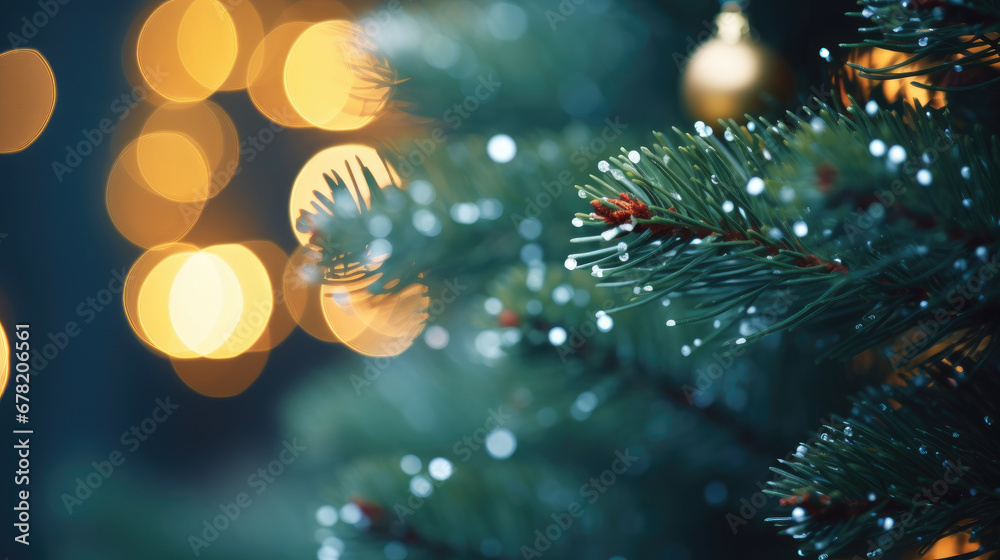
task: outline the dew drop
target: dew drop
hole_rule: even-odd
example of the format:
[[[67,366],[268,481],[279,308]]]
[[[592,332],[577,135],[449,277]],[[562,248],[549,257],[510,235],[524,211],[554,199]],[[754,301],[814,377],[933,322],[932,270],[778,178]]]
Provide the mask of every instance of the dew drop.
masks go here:
[[[580,189],[582,190],[578,190],[578,194],[579,198],[586,198],[587,194],[584,190]]]
[[[605,173],[609,171],[610,169],[610,164],[606,161],[605,160],[601,160],[597,165],[599,171]]]
[[[564,266],[569,270],[574,270],[577,266],[577,262],[575,259],[571,258],[567,258],[564,262]]]
[[[918,449],[919,453],[923,455],[929,454],[927,449],[926,446],[920,446]]]
[[[672,319],[666,321],[666,326],[671,327],[675,326],[676,325],[676,321]]]
[[[927,37],[921,37],[918,41],[918,46],[923,47],[927,46],[929,42],[929,38]]]
[[[971,178],[971,168],[968,166],[963,166],[961,169],[961,175],[964,179],[968,179],[967,180]]]
[[[686,357],[691,355],[692,351],[691,347],[688,345],[683,345],[681,348],[681,354]]]
[[[830,50],[824,47],[819,50],[819,56],[824,59],[828,59],[830,56]]]
[[[627,262],[629,259],[629,255],[627,252],[619,255],[618,257],[621,262]]]
[[[865,105],[865,110],[868,115],[873,116],[878,112],[879,108],[878,104],[875,100],[871,100]]]
[[[870,142],[869,147],[870,154],[876,157],[880,157],[884,155],[887,149],[886,145],[883,141],[879,139],[875,139]]]
[[[793,226],[793,230],[796,236],[803,237],[808,234],[808,226],[805,222],[800,220],[796,222]]]
[[[628,155],[628,159],[633,163],[639,163],[640,159],[640,155],[638,151],[632,150],[634,151],[630,151]]]
[[[724,212],[729,213],[734,209],[734,205],[733,202],[727,200],[723,202],[722,207],[724,211]]]
[[[584,224],[581,218],[576,217],[574,218],[573,218],[571,224],[575,227],[582,227]]]
[[[724,136],[725,140],[730,142],[734,141],[735,137],[733,133],[728,129],[724,132]]]
[[[744,344],[748,341],[746,340],[748,339],[741,337],[737,339],[736,338],[735,344],[740,345]]]

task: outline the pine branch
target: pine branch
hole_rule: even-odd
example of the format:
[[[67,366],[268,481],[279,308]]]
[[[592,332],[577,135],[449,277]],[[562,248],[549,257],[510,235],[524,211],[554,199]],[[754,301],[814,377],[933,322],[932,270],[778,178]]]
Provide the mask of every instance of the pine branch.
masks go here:
[[[775,471],[779,477],[766,492],[779,497],[789,516],[767,519],[795,538],[802,539],[800,554],[824,557],[853,553],[871,558],[918,547],[925,551],[937,540],[965,530],[982,546],[976,556],[1000,548],[1000,425],[995,397],[1000,393],[1000,374],[994,366],[968,382],[933,382],[945,372],[955,373],[952,365],[942,362],[936,375],[918,371],[904,386],[873,387],[855,399],[852,414],[846,419],[837,417],[808,442],[800,445]]]
[[[870,19],[874,26],[859,28],[862,33],[880,33],[881,37],[841,46],[854,48],[875,47],[910,54],[904,61],[884,67],[874,68],[852,63],[847,65],[860,70],[860,77],[877,80],[888,80],[918,76],[933,76],[938,83],[910,82],[917,87],[948,91],[970,89],[994,83],[1000,80],[1000,76],[977,73],[972,84],[960,79],[960,72],[985,69],[1000,62],[1000,6],[993,0],[978,0],[959,2],[948,2],[941,0],[858,0],[864,8],[861,12],[847,14]]]
[[[1000,198],[994,186],[1000,177],[999,145],[977,133],[967,137],[950,131],[947,113],[911,109],[902,115],[881,111],[870,117],[854,106],[843,115],[826,105],[816,114],[804,108],[809,123],[799,120],[792,127],[753,119],[745,130],[730,126],[723,141],[705,128],[698,137],[675,130],[680,146],[671,150],[661,134],[656,145],[600,163],[604,175],[579,188],[591,198],[592,213],[576,215],[575,225],[601,227],[600,235],[576,238],[574,244],[600,243],[604,248],[570,255],[565,264],[570,269],[589,268],[605,287],[632,287],[633,301],[611,312],[675,296],[697,301],[696,312],[668,316],[667,326],[716,319],[732,323],[751,318],[757,307],[777,294],[789,294],[790,310],[773,323],[729,340],[736,344],[749,343],[781,329],[795,329],[824,320],[841,339],[822,357],[848,357],[877,345],[906,347],[906,365],[917,354],[949,339],[948,354],[960,364],[998,328],[997,254],[1000,249]]]

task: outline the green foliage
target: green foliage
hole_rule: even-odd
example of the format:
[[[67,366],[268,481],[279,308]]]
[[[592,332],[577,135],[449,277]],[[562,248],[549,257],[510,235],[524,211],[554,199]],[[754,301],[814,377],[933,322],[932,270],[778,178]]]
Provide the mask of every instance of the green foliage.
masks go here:
[[[803,109],[808,122],[798,118],[793,126],[752,119],[747,129],[727,128],[724,140],[715,134],[690,135],[675,130],[680,146],[672,150],[660,134],[657,145],[611,159],[603,176],[580,188],[592,198],[593,213],[577,213],[578,224],[601,227],[600,235],[576,238],[574,243],[603,245],[598,249],[569,255],[568,268],[589,270],[607,287],[631,286],[634,296],[626,308],[677,296],[697,303],[694,313],[665,312],[668,326],[715,319],[734,326],[783,293],[792,301],[789,311],[773,323],[738,337],[728,329],[729,343],[746,344],[776,331],[810,326],[840,337],[823,356],[850,357],[870,347],[896,347],[902,365],[913,367],[945,358],[975,368],[965,355],[997,330],[997,305],[996,260],[1000,246],[1000,197],[993,186],[1000,178],[998,144],[977,133],[965,136],[951,130],[946,113],[911,109],[902,115],[881,110],[872,117],[852,106],[844,115],[825,105],[818,113]],[[945,341],[944,349],[926,352]]]
[[[873,387],[856,398],[850,418],[834,417],[832,425],[823,426],[812,440],[803,444],[774,470],[779,476],[766,492],[779,496],[791,516],[768,519],[800,541],[800,554],[827,557],[852,553],[874,557],[918,547],[925,551],[937,540],[960,531],[971,531],[972,540],[982,547],[977,555],[1000,548],[1000,458],[997,454],[997,442],[1000,437],[999,407],[994,401],[1000,387],[995,367],[970,380],[945,363],[938,367],[961,381],[939,382],[922,372],[911,377],[906,385]]]
[[[864,78],[882,80],[932,75],[940,82],[942,73],[954,70],[950,75],[951,83],[929,85],[912,81],[915,86],[928,89],[958,90],[978,87],[1000,81],[1000,76],[976,74],[972,84],[959,83],[957,71],[974,73],[980,69],[986,69],[1000,60],[1000,5],[991,0],[975,0],[959,2],[950,2],[930,0],[859,0],[858,4],[864,6],[863,12],[848,14],[872,19],[873,27],[861,28],[861,32],[877,32],[882,36],[859,43],[841,45],[847,47],[875,47],[911,54],[906,60],[883,68],[870,68],[852,63],[848,65],[859,70]],[[928,61],[917,68],[910,65],[922,61]]]

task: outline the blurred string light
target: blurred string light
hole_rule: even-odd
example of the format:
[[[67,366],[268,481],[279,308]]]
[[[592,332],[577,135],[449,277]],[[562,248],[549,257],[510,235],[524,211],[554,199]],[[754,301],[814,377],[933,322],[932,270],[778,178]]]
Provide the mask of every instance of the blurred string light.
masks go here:
[[[122,152],[113,164],[106,186],[106,206],[111,220],[120,233],[136,245],[146,248],[178,241],[188,233],[195,224],[203,211],[204,203],[181,202],[164,197],[149,187],[139,167],[138,152],[138,141],[133,141]]]
[[[9,342],[6,335],[6,327],[0,322],[0,397],[2,397],[8,382],[10,367],[10,349]]]
[[[208,396],[221,397],[238,394],[256,379],[267,360],[266,343],[262,351],[252,351],[257,342],[273,324],[271,320],[274,305],[270,277],[264,265],[253,251],[239,244],[221,245],[200,249],[188,244],[163,245],[147,252],[131,267],[125,282],[123,301],[129,322],[137,336],[152,349],[169,356],[180,378],[195,390]]]
[[[322,193],[332,200],[334,196],[323,175],[338,174],[350,187],[357,186],[357,190],[350,188],[348,190],[356,205],[363,203],[367,208],[370,204],[370,193],[362,171],[361,164],[368,168],[378,185],[383,188],[390,185],[403,186],[399,176],[391,165],[384,161],[374,148],[358,144],[348,144],[325,149],[314,155],[300,170],[293,184],[289,200],[289,209],[292,228],[300,244],[305,245],[309,243],[311,229],[323,226],[308,220],[314,219],[302,215],[304,211],[315,213],[314,204],[318,204],[314,191]],[[326,212],[320,212],[318,216],[323,217]],[[360,201],[356,192],[360,190]]]
[[[880,90],[886,101],[890,103],[900,101],[911,104],[917,102],[926,107],[942,107],[947,103],[945,91],[925,89],[912,84],[916,83],[926,85],[932,82],[932,75],[917,75],[885,80],[875,80],[861,78],[857,69],[845,65],[841,72],[840,99],[846,106],[850,104],[850,95],[864,99],[871,98],[874,91]],[[907,53],[897,52],[876,48],[856,50],[848,56],[847,62],[870,68],[883,68],[904,63],[912,56]],[[912,62],[898,69],[896,73],[916,72],[927,68],[934,64],[926,59],[920,59]]]
[[[0,123],[4,123],[0,130],[0,153],[11,153],[23,150],[33,143],[43,131],[51,118],[56,100],[56,85],[53,71],[48,62],[41,53],[33,49],[17,49],[0,53]]]
[[[286,269],[283,281],[285,299],[289,311],[299,326],[313,337],[329,342],[341,342],[356,352],[372,356],[395,356],[408,349],[423,330],[430,301],[426,294],[427,287],[415,283],[392,294],[374,296],[364,288],[373,278],[350,284],[334,286],[322,283],[323,273],[317,262],[318,255],[304,246],[293,254]]]
[[[196,103],[171,103],[158,108],[147,118],[140,133],[137,148],[139,167],[147,186],[155,192],[169,199],[187,202],[202,201],[219,193],[228,183],[239,164],[239,142],[235,126],[226,112],[210,100]]]
[[[236,31],[237,53],[230,72],[226,79],[219,87],[219,91],[229,91],[245,89],[247,87],[250,63],[255,46],[263,40],[264,34],[264,29],[260,15],[254,5],[248,0],[228,1],[219,2],[228,13]]]
[[[225,83],[236,62],[237,56],[237,31],[233,20],[221,3],[214,0],[171,0],[160,5],[146,20],[139,34],[136,49],[138,66],[146,85],[167,99],[175,101],[194,101],[207,98]]]
[[[197,251],[180,251],[170,255],[153,265],[141,281],[136,304],[137,327],[145,336],[141,338],[163,353],[178,358],[202,357],[221,359],[234,357],[248,350],[264,332],[273,306],[273,295],[267,271],[254,253],[239,244],[213,246]]]
[[[351,130],[360,128],[372,120],[385,105],[390,95],[394,79],[388,65],[374,54],[376,48],[365,37],[359,26],[345,21],[324,21],[310,26],[297,37],[289,50],[285,63],[283,81],[288,98],[296,112],[312,125],[325,130]]]

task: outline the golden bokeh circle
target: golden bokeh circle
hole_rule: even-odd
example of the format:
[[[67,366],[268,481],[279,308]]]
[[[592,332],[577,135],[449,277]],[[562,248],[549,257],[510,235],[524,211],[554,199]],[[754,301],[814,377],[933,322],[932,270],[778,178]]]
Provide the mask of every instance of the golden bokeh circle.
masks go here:
[[[45,57],[35,49],[16,49],[0,53],[0,136],[0,153],[11,153],[20,151],[25,149],[38,138],[48,124],[54,110],[56,99],[56,85],[53,71]]]
[[[323,174],[333,177],[335,174],[345,181],[355,204],[365,203],[366,207],[370,204],[370,193],[361,168],[362,164],[368,168],[376,182],[382,188],[391,185],[401,186],[400,177],[393,167],[381,158],[376,150],[368,146],[357,144],[348,144],[325,149],[314,155],[302,168],[294,181],[289,201],[289,213],[292,230],[301,245],[309,244],[310,234],[299,231],[298,226],[303,209],[316,214],[313,204],[316,199],[314,192],[318,191],[331,200],[333,196]]]
[[[105,197],[108,213],[114,225],[122,235],[138,246],[148,248],[178,241],[188,233],[198,220],[204,208],[205,202],[183,202],[164,198],[151,189],[139,168],[137,142],[133,141],[122,152],[113,165],[107,181]]]
[[[236,27],[228,12],[217,0],[169,0],[161,5],[148,17],[139,33],[136,49],[139,70],[148,86],[164,97],[174,101],[195,101],[204,99],[220,88],[226,81],[235,64],[238,47]]]

